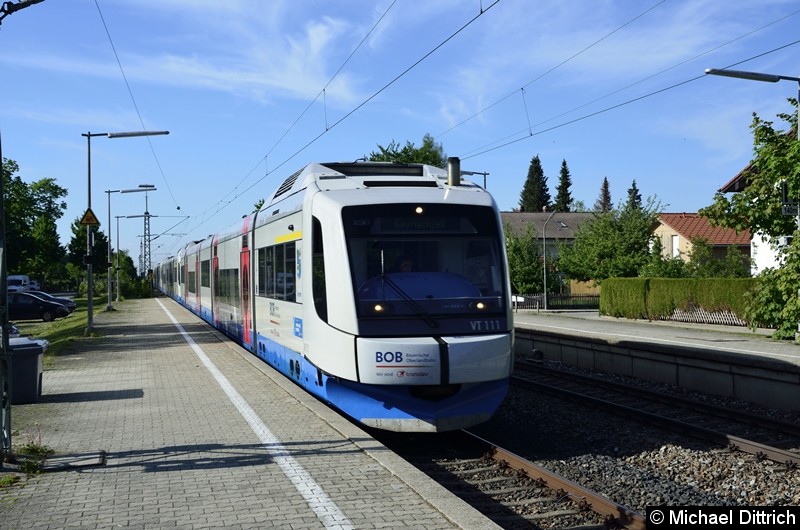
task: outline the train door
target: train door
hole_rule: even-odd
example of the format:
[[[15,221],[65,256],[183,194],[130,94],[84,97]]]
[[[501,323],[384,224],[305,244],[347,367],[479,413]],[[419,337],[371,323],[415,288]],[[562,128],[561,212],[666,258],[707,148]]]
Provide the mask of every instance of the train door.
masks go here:
[[[201,313],[201,298],[200,287],[201,279],[200,256],[200,252],[198,247],[195,257],[195,305],[197,314],[200,315]]]
[[[188,257],[184,251],[180,265],[182,272],[182,295],[183,299],[188,306],[190,303],[189,294],[189,290]]]
[[[250,251],[249,247],[250,227],[250,216],[245,218],[242,230],[242,244],[240,252],[240,270],[242,325],[242,339],[245,347],[252,351],[253,347],[251,304],[251,286]]]
[[[220,319],[219,296],[220,296],[219,289],[220,284],[219,279],[218,240],[217,236],[215,236],[212,245],[212,277],[213,281],[212,292],[212,320],[215,326],[219,327],[220,323]]]

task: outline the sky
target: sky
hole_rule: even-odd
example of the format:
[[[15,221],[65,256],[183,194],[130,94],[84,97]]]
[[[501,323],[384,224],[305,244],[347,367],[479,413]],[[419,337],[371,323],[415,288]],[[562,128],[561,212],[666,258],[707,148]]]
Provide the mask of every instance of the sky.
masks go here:
[[[517,208],[532,158],[538,155],[554,199],[563,160],[570,170],[572,198],[592,208],[607,177],[613,204],[622,204],[632,183],[665,212],[693,212],[712,203],[716,191],[749,163],[753,152],[751,125],[754,113],[785,131],[789,126],[777,115],[794,111],[787,99],[798,97],[798,83],[792,80],[770,83],[706,75],[706,68],[725,68],[800,77],[800,4],[795,0],[213,0],[44,0],[8,15],[0,23],[0,131],[3,157],[17,162],[25,183],[49,177],[68,190],[67,207],[58,225],[62,245],[69,244],[72,223],[91,208],[115,248],[126,249],[138,264],[146,210],[149,214],[152,264],[174,254],[186,243],[238,224],[260,199],[269,196],[288,175],[312,162],[353,161],[394,142],[419,146],[427,133],[487,187],[503,212]],[[169,131],[168,135],[123,138],[85,137],[87,133]],[[155,185],[155,191],[125,194],[105,191],[136,189],[143,184]]]

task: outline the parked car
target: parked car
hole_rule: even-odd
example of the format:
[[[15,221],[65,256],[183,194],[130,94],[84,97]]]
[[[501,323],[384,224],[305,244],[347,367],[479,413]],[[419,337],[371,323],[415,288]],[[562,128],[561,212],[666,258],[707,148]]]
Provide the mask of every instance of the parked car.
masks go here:
[[[7,289],[9,292],[26,291],[30,289],[30,278],[26,275],[9,275],[7,278]]]
[[[62,304],[42,299],[27,292],[8,292],[8,312],[10,320],[27,320],[40,319],[46,322],[52,321],[59,317],[64,317],[69,315],[68,309]]]
[[[35,280],[31,279],[29,285],[31,291],[39,291],[41,288],[37,280]]]
[[[27,292],[37,297],[64,305],[71,314],[76,308],[76,302],[70,298],[58,297],[46,292],[37,290],[31,290]]]

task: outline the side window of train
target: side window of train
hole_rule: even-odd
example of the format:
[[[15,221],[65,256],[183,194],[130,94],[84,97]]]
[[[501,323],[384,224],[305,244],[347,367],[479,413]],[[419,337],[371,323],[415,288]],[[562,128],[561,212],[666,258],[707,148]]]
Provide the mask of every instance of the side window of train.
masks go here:
[[[315,216],[312,221],[312,293],[315,307],[317,314],[323,321],[327,322],[328,310],[326,292],[326,283],[323,238],[322,228],[319,220]]]
[[[257,296],[296,302],[296,288],[295,284],[296,270],[296,243],[294,241],[257,249],[257,267],[258,285]]]
[[[196,271],[187,271],[187,291],[194,294],[196,291]]]
[[[284,275],[282,280],[285,298],[288,301],[296,302],[296,242],[292,241],[287,243],[284,245],[285,249],[284,253],[285,261]]]
[[[210,282],[210,260],[203,260],[201,263],[201,287],[210,287],[211,283]]]
[[[257,279],[257,283],[256,296],[266,296],[267,290],[267,248],[261,248],[257,250],[257,267],[256,271]]]

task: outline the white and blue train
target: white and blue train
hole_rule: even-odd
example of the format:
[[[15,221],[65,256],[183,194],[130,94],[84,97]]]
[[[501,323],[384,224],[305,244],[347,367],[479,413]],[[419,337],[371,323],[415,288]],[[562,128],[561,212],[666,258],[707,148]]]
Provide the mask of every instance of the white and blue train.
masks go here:
[[[366,162],[312,163],[288,177],[256,213],[246,216],[237,226],[186,246],[154,269],[158,288],[311,393],[365,426],[404,432],[442,432],[476,425],[490,419],[508,392],[514,337],[502,219],[492,195],[476,184],[462,179],[458,158],[450,158],[447,170],[427,165]]]

